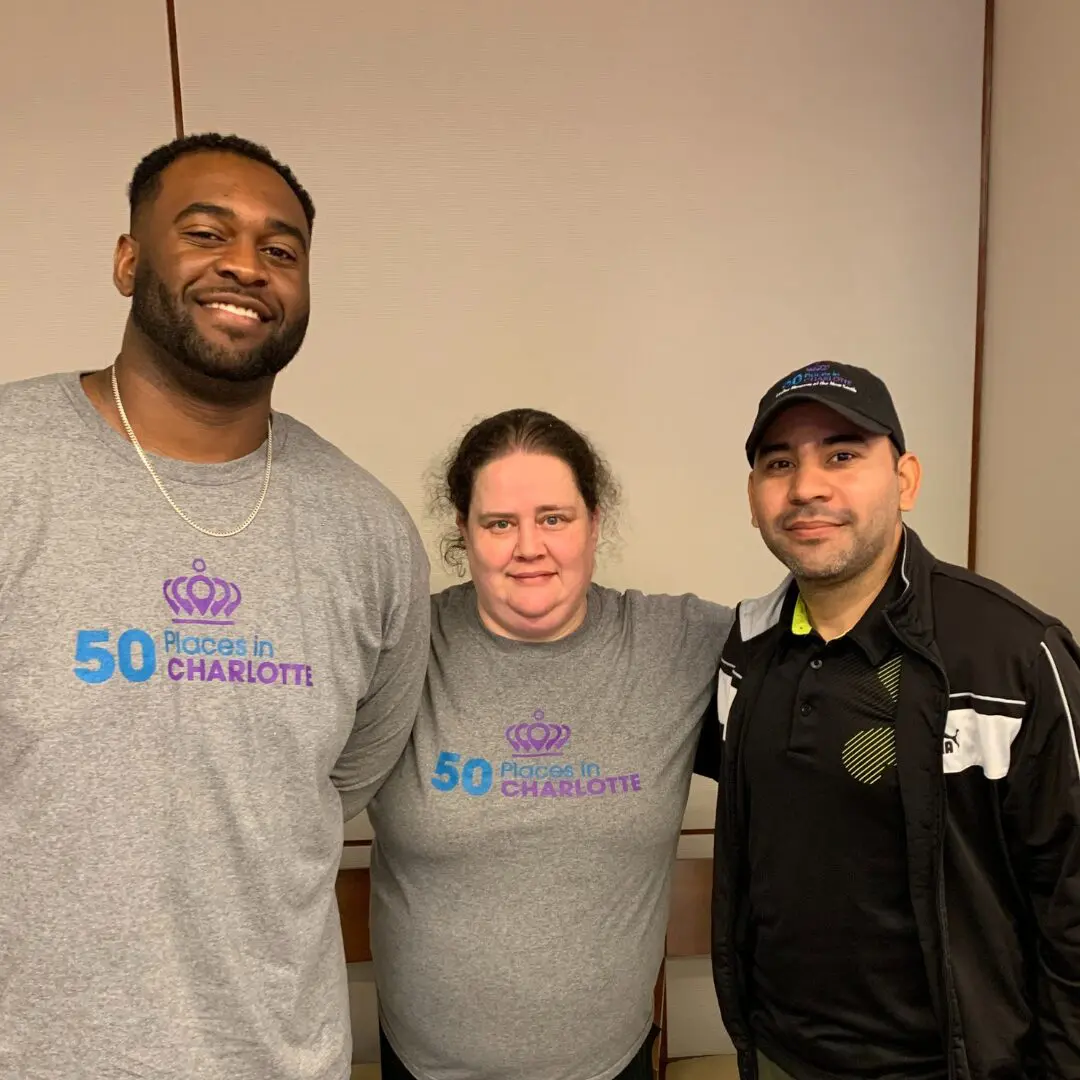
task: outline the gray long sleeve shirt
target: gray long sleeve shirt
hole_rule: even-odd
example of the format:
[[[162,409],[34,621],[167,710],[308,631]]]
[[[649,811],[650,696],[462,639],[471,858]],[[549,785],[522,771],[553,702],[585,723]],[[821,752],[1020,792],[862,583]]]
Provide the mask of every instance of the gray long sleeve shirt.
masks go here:
[[[413,1076],[425,1080],[608,1080],[624,1068],[649,1033],[653,988],[663,953],[671,869],[688,792],[700,721],[716,683],[720,651],[732,622],[732,610],[688,596],[653,596],[592,586],[584,625],[560,641],[532,645],[492,635],[478,619],[474,587],[463,584],[432,597],[432,652],[420,716],[405,755],[369,808],[376,835],[372,866],[372,941],[382,1021],[390,1042]]]
[[[428,653],[428,563],[415,529],[399,502],[371,476],[296,420],[275,414],[273,471],[265,504],[251,527],[233,538],[208,538],[184,523],[163,498],[132,448],[91,406],[74,373],[0,386],[0,1080],[345,1080],[350,1058],[348,995],[334,892],[345,814],[359,812],[397,760],[414,722]],[[155,466],[177,503],[204,527],[225,528],[245,518],[260,491],[265,457],[263,448],[236,462],[198,465],[156,458]]]

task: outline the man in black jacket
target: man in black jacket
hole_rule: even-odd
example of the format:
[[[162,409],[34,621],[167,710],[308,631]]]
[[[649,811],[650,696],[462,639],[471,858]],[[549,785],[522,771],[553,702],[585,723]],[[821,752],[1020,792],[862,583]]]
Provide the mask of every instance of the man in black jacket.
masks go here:
[[[746,445],[752,522],[790,575],[770,596],[742,603],[722,656],[717,725],[707,728],[699,753],[699,770],[718,778],[712,966],[721,1008],[746,1080],[1063,1080],[1080,1078],[1080,653],[1066,627],[991,581],[933,558],[901,516],[915,504],[921,476],[884,383],[863,368],[816,363],[785,378],[765,395]]]

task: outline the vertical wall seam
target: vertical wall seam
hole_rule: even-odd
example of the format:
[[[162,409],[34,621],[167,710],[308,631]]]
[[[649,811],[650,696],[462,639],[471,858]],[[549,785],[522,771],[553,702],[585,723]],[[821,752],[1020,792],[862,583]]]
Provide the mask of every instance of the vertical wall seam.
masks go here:
[[[175,8],[175,0],[165,0],[166,15],[168,31],[175,131],[177,137],[184,137],[184,128],[183,107]]]
[[[967,565],[970,570],[976,570],[978,547],[978,522],[985,337],[985,320],[987,269],[988,204],[989,196],[992,82],[995,0],[985,0],[981,148],[980,205],[978,240],[978,256],[972,414],[972,432]]]

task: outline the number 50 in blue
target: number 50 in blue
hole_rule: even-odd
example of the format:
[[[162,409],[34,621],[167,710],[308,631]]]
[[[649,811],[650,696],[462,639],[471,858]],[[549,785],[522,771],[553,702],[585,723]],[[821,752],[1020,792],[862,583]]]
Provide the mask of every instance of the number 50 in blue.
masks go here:
[[[485,794],[491,789],[493,781],[493,771],[491,763],[485,759],[475,758],[468,760],[458,770],[457,763],[460,759],[460,754],[440,752],[431,781],[432,786],[441,791],[447,792],[453,790],[459,783],[464,791],[471,796],[480,796]]]
[[[73,668],[76,677],[87,683],[98,684],[111,679],[118,665],[123,677],[130,682],[140,683],[149,680],[156,668],[156,649],[154,641],[144,630],[130,629],[121,634],[117,641],[115,659],[110,649],[103,647],[110,638],[108,630],[79,630],[76,640],[75,660],[86,666]],[[135,645],[139,645],[138,664],[135,663]]]

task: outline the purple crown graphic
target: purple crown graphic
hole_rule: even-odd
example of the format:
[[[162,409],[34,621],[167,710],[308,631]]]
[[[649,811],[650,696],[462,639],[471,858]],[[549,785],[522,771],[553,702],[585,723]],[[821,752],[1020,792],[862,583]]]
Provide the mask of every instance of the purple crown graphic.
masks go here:
[[[176,624],[217,625],[234,625],[230,617],[242,601],[241,591],[235,583],[207,574],[205,561],[198,558],[191,563],[195,574],[166,579],[163,585],[163,595],[176,617],[172,621]]]
[[[504,734],[514,751],[512,756],[516,758],[529,758],[555,756],[560,756],[571,735],[571,729],[567,725],[545,722],[543,709],[538,708],[533,713],[531,719],[508,727]]]

